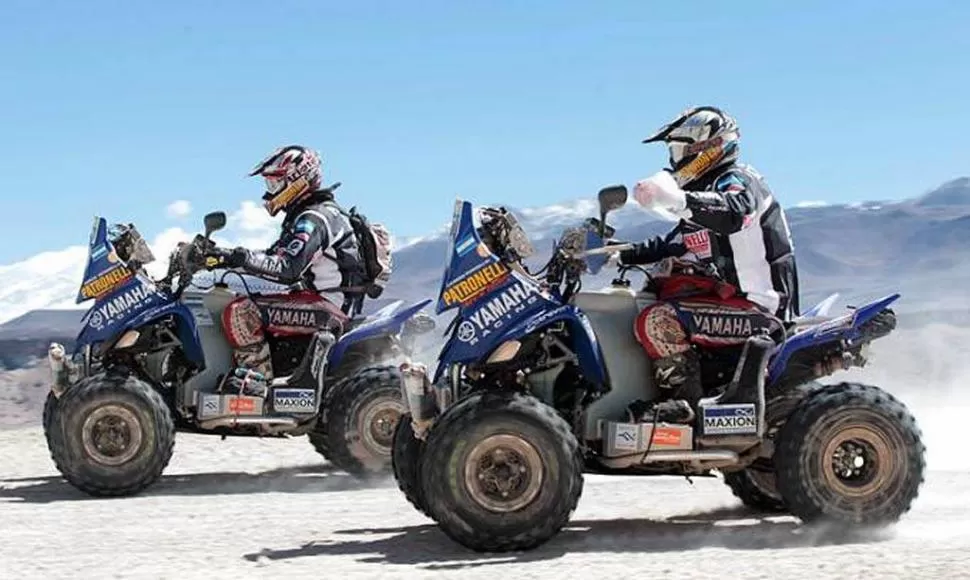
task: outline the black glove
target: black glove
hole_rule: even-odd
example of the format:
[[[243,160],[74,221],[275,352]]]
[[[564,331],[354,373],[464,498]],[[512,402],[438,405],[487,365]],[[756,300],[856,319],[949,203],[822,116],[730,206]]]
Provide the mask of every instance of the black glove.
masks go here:
[[[670,243],[664,242],[659,236],[651,239],[645,243],[639,243],[632,249],[621,251],[619,254],[619,260],[622,265],[630,265],[654,263],[669,257],[674,257],[683,255],[686,251],[686,247],[681,243]]]
[[[245,248],[237,247],[232,250],[227,250],[216,248],[211,249],[206,252],[206,269],[210,270],[220,268],[238,268],[245,264],[247,252]]]

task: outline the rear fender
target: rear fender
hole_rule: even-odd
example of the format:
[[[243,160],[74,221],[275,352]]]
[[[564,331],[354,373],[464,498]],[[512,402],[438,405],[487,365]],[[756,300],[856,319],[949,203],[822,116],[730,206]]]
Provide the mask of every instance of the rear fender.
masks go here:
[[[580,367],[586,379],[595,384],[599,390],[605,389],[607,380],[603,358],[599,343],[587,318],[579,309],[571,305],[563,305],[550,310],[539,312],[527,317],[519,323],[508,328],[505,332],[495,333],[482,339],[475,346],[458,339],[457,326],[439,354],[439,363],[432,382],[436,383],[446,369],[454,364],[463,364],[486,359],[499,347],[508,341],[517,340],[529,335],[556,322],[565,321],[573,341],[572,347],[576,353]]]
[[[395,335],[400,333],[404,324],[422,309],[433,301],[429,299],[415,304],[405,309],[395,313],[401,302],[396,302],[376,313],[374,319],[363,324],[341,336],[339,340],[330,351],[328,357],[328,364],[331,369],[338,366],[347,350],[351,345],[383,336]]]
[[[855,342],[862,337],[861,327],[883,311],[901,296],[897,293],[864,305],[855,309],[849,313],[832,319],[821,324],[806,327],[786,340],[773,358],[769,367],[769,385],[783,374],[791,356],[800,350],[835,341]]]

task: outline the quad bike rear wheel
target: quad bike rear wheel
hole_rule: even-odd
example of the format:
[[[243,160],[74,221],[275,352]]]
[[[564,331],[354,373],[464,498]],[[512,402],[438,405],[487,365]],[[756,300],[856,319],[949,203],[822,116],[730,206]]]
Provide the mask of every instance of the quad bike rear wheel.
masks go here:
[[[419,477],[419,462],[424,450],[424,441],[415,437],[411,422],[411,416],[408,412],[402,416],[395,429],[392,446],[392,469],[399,489],[408,501],[420,512],[427,517],[431,517],[421,487]]]
[[[400,417],[406,410],[400,386],[400,371],[393,365],[367,367],[334,385],[325,402],[317,428],[308,434],[311,443],[318,452],[325,455],[334,466],[362,479],[385,474],[391,470],[391,453],[393,436]]]
[[[81,380],[51,404],[48,441],[55,466],[71,485],[93,496],[130,496],[146,488],[159,478],[172,456],[175,438],[175,430],[171,415],[161,396],[149,385],[133,376],[101,373]]]
[[[751,467],[735,471],[723,473],[724,482],[731,490],[734,496],[741,500],[745,506],[764,512],[775,513],[787,512],[787,508],[777,488],[773,471]]]
[[[874,386],[852,383],[840,383],[816,391],[801,403],[778,434],[778,443],[774,457],[778,489],[792,513],[805,522],[826,522],[849,529],[859,526],[881,526],[897,522],[910,508],[924,479],[925,453],[921,431],[906,406],[890,394]]]
[[[578,443],[567,422],[550,407],[533,397],[519,393],[476,393],[453,405],[439,417],[426,442],[419,469],[423,495],[433,518],[450,538],[467,548],[480,552],[501,552],[532,549],[546,542],[561,530],[577,506],[583,487],[583,464]]]

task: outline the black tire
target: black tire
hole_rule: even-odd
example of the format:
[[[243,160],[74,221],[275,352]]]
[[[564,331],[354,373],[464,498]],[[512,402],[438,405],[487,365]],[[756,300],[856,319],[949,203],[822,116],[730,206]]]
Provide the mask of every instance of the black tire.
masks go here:
[[[884,526],[898,521],[910,508],[924,479],[925,453],[921,431],[906,406],[890,394],[874,386],[852,383],[841,383],[823,388],[807,397],[797,408],[778,434],[778,443],[774,457],[778,489],[792,513],[805,522],[828,522],[847,529],[862,526]],[[854,482],[841,482],[832,463],[836,451],[847,453],[859,452],[864,455],[860,478]],[[851,448],[842,448],[839,442],[852,444]]]
[[[421,513],[430,518],[430,513],[420,485],[419,476],[419,462],[424,449],[424,441],[416,438],[411,425],[411,415],[408,413],[401,416],[395,430],[392,446],[392,469],[399,489],[408,501]]]
[[[400,372],[394,365],[365,368],[335,385],[327,399],[325,408],[321,410],[321,419],[316,429],[309,434],[310,442],[318,452],[325,452],[327,457],[334,466],[358,478],[365,479],[388,474],[391,469],[391,450],[394,431],[401,416],[406,410],[400,386]]]
[[[787,513],[789,510],[777,488],[775,468],[771,460],[759,459],[753,465],[741,470],[723,473],[725,483],[736,497],[747,507],[767,513]],[[768,400],[767,405],[766,420],[767,424],[766,437],[771,440],[775,439],[778,432],[801,401],[815,391],[826,386],[816,381],[810,381],[803,384],[795,386],[783,392],[773,394]]]
[[[59,417],[58,413],[60,406],[60,400],[55,396],[53,392],[48,392],[43,409],[42,416],[42,420],[43,430],[48,449],[49,454],[56,467],[59,472],[63,472],[62,466],[59,463],[59,459],[54,453],[54,449],[60,445],[59,439],[61,431],[59,423]]]
[[[430,513],[445,534],[461,545],[478,552],[501,552],[532,549],[548,541],[566,524],[576,507],[583,488],[583,463],[579,445],[568,424],[550,407],[531,396],[516,393],[488,394],[476,393],[455,404],[438,419],[428,438],[419,465],[423,495],[426,499]],[[501,499],[481,487],[484,473],[480,471],[477,477],[469,472],[476,467],[480,470],[487,459],[495,460],[500,449],[503,464],[498,473],[492,471],[492,483],[508,473],[507,457],[518,456],[520,473],[525,473],[511,503],[507,499],[509,492]],[[496,436],[505,438],[491,442],[492,448],[488,450],[489,440]],[[479,454],[479,447],[492,452]],[[526,497],[520,492],[524,486]]]
[[[66,391],[58,401],[57,408],[58,421],[52,426],[52,457],[57,468],[71,485],[95,497],[124,496],[136,494],[156,481],[170,460],[174,449],[175,429],[170,412],[162,398],[150,385],[132,376],[99,374],[84,379]],[[108,452],[98,444],[114,444],[108,437],[121,437],[124,444]],[[105,428],[112,421],[117,429]]]
[[[59,406],[59,400],[52,391],[49,391],[44,403],[42,415],[42,422],[44,435],[48,445],[48,449],[52,450],[51,437],[53,432],[52,429],[55,425],[57,418],[57,413]]]
[[[783,513],[789,511],[777,489],[775,473],[771,470],[749,467],[744,469],[723,474],[724,483],[730,488],[734,496],[741,500],[745,506],[759,511],[771,513]]]

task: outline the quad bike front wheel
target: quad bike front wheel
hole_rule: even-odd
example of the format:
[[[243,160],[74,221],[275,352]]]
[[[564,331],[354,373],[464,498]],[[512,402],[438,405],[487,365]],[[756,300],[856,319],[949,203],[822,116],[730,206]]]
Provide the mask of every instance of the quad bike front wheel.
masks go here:
[[[391,468],[391,452],[394,433],[401,416],[406,410],[400,387],[400,373],[396,366],[388,365],[365,368],[334,385],[321,412],[320,425],[307,436],[315,449],[325,455],[334,466],[358,478],[366,478],[387,473]]]
[[[842,383],[824,388],[807,397],[795,410],[778,435],[778,444],[774,458],[778,490],[793,514],[806,522],[828,522],[844,528],[887,525],[898,521],[910,508],[924,479],[925,450],[916,421],[904,405],[890,394],[874,386],[852,383]]]
[[[432,517],[450,538],[469,549],[481,552],[501,552],[532,549],[546,542],[561,530],[577,506],[583,487],[583,464],[578,443],[567,422],[550,407],[531,396],[518,393],[476,393],[455,404],[439,417],[427,440],[419,465],[422,492]]]
[[[93,496],[126,496],[135,494],[152,484],[161,476],[173,453],[175,430],[169,410],[160,395],[148,384],[132,376],[103,373],[82,379],[52,404],[48,441],[55,466],[71,485]]]
[[[408,412],[400,418],[395,430],[392,445],[392,469],[399,489],[404,495],[407,501],[425,516],[431,517],[420,485],[419,470],[419,462],[424,449],[424,441],[415,437],[411,422],[411,416]]]

